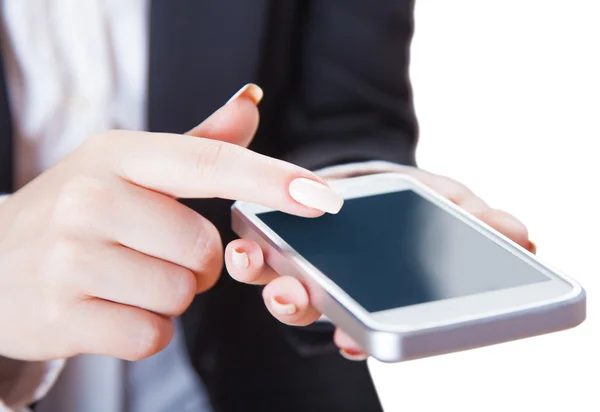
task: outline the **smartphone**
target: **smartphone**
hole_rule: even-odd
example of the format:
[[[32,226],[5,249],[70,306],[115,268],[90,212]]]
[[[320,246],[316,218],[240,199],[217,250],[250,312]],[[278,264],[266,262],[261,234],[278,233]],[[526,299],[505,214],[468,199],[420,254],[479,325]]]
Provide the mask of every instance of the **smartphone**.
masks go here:
[[[333,323],[344,330],[373,357],[384,362],[398,362],[479,347],[552,332],[576,326],[585,320],[586,312],[585,290],[578,284],[541,261],[535,256],[418,181],[403,174],[382,173],[330,182],[330,186],[344,196],[345,202],[339,214],[313,218],[301,218],[248,202],[236,202],[232,207],[232,227],[240,237],[254,240],[261,246],[267,263],[280,274],[296,277],[305,285],[311,297],[311,303]]]

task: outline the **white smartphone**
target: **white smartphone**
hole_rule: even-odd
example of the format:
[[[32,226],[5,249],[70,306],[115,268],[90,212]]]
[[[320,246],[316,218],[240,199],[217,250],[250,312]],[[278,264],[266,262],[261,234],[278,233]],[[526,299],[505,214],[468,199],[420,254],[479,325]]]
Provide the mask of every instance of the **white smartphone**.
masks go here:
[[[396,362],[468,349],[556,331],[576,326],[584,321],[586,313],[585,291],[580,285],[540,261],[537,257],[470,215],[423,184],[405,175],[385,173],[333,181],[330,186],[344,195],[345,202],[339,214],[313,218],[301,218],[246,202],[236,202],[232,208],[232,227],[240,237],[257,241],[263,250],[266,262],[279,273],[299,278],[308,289],[313,305],[360,344],[370,355],[383,362]]]

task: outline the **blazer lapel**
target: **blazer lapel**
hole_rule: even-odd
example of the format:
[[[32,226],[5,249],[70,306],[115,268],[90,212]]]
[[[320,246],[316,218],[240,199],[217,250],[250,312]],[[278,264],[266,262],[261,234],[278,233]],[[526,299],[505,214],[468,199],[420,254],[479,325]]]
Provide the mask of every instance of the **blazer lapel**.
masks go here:
[[[174,1],[152,0],[150,15],[150,45],[147,126],[150,131],[159,132],[182,133],[192,128],[221,106],[245,83],[258,81],[261,54],[270,11],[269,0],[184,0]],[[200,295],[182,318],[186,344],[192,363],[197,367],[206,339],[206,326],[202,322],[204,312],[205,296]],[[227,204],[217,199],[189,199],[181,202],[200,212],[222,230],[227,227],[229,216]]]
[[[155,0],[151,3],[148,108],[148,127],[150,131],[181,133],[189,130],[219,107],[244,84],[255,80],[258,74],[259,62],[268,12],[269,0],[191,0],[169,1]]]

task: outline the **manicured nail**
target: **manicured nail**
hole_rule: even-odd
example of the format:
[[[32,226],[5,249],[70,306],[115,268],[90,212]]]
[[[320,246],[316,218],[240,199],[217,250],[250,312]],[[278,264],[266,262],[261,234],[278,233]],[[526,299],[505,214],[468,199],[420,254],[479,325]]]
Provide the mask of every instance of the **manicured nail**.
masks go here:
[[[535,243],[530,241],[529,240],[529,245],[528,249],[532,254],[536,254],[537,252],[537,247]]]
[[[358,351],[349,349],[340,349],[340,354],[345,358],[352,361],[363,361],[367,359],[368,359],[368,355],[362,351]]]
[[[240,252],[234,249],[232,252],[231,258],[232,260],[232,264],[238,269],[242,270],[248,268],[249,264],[249,258],[247,253],[245,252]]]
[[[277,314],[283,316],[289,316],[294,314],[297,310],[296,306],[292,303],[285,303],[281,298],[277,297],[273,297],[270,301],[270,305],[272,310]]]
[[[257,105],[259,104],[263,97],[264,93],[262,89],[258,86],[251,83],[244,86],[229,99],[228,103],[238,98],[242,97],[246,97],[250,99]]]
[[[338,213],[343,205],[344,201],[343,197],[327,186],[312,180],[304,178],[299,178],[292,181],[289,187],[289,192],[292,198],[299,203],[309,207],[333,214]]]

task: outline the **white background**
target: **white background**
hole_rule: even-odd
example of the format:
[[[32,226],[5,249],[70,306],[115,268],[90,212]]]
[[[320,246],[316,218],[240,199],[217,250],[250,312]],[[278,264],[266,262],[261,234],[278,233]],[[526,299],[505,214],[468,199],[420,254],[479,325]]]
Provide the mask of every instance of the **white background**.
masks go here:
[[[584,324],[572,330],[466,352],[392,365],[369,361],[372,373],[386,412],[453,411],[469,412],[570,411],[600,411],[600,303],[597,299],[600,288],[600,24],[600,3],[594,0],[417,0],[415,38],[413,43],[411,72],[421,133],[418,158],[420,167],[461,180],[494,207],[505,209],[525,222],[542,258],[582,283],[588,294],[588,318]]]

